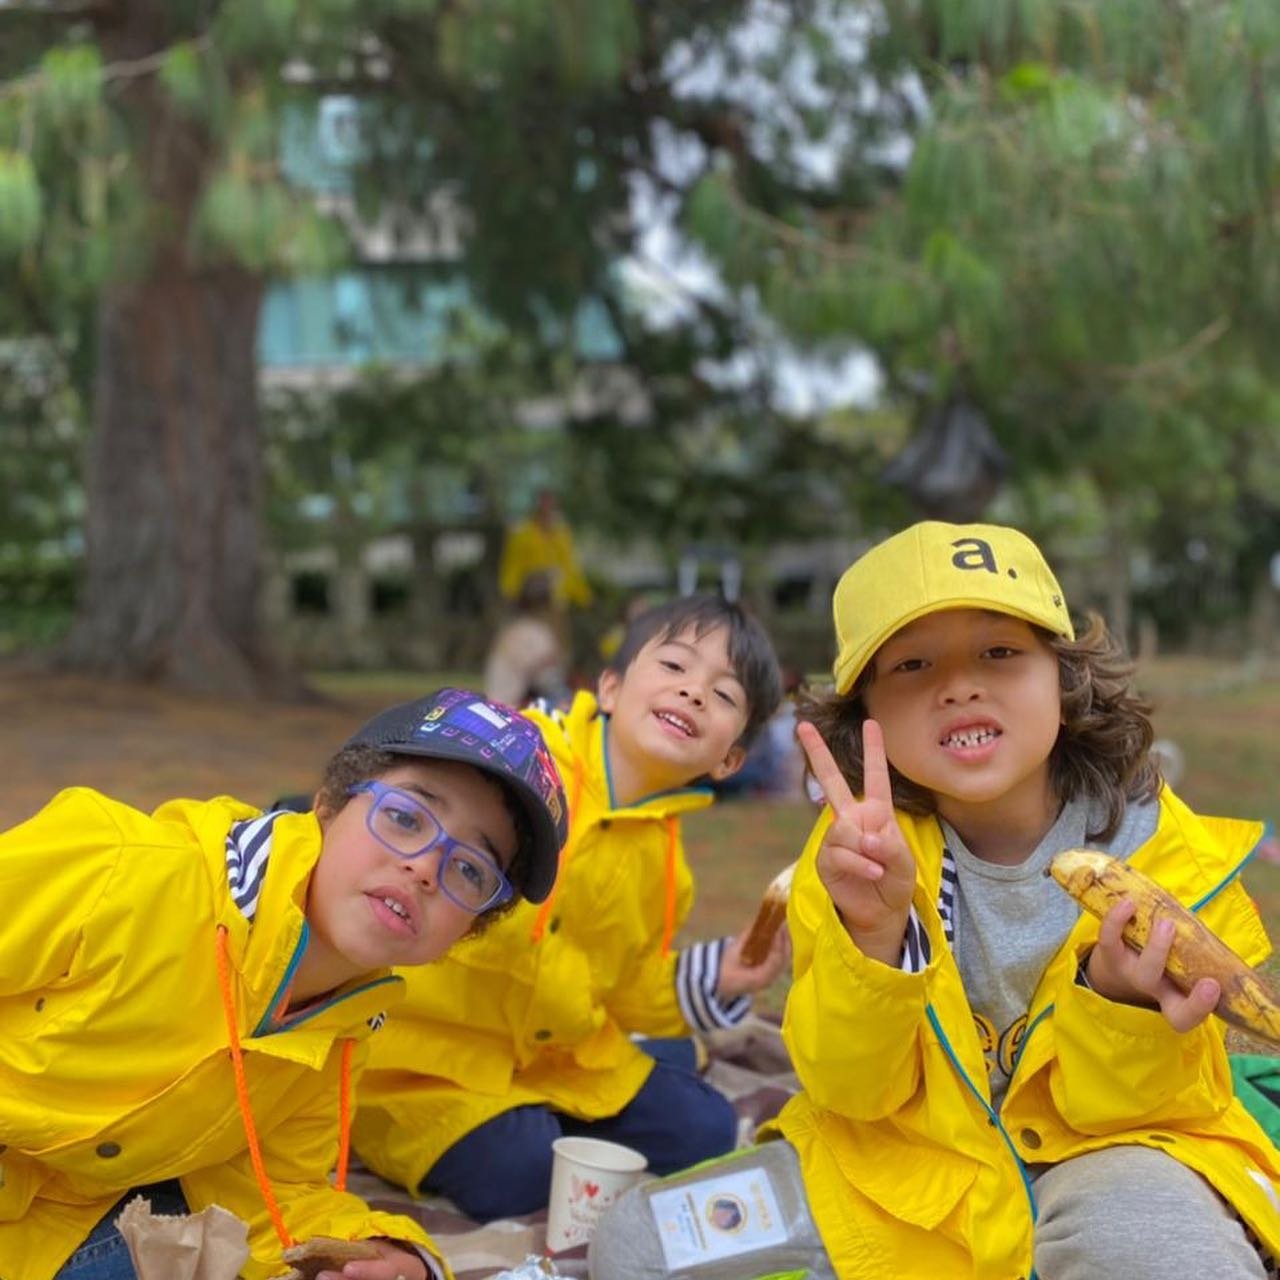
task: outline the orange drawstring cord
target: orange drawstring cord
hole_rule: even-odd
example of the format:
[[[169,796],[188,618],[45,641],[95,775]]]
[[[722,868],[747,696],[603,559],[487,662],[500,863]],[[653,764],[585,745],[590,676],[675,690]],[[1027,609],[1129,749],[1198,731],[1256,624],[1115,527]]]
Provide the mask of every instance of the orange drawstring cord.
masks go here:
[[[227,948],[228,929],[220,924],[217,928],[217,964],[219,983],[227,1029],[238,1103],[249,1149],[251,1164],[272,1223],[283,1249],[288,1249],[295,1243],[287,1229],[263,1161],[260,1143],[250,1102],[231,986]],[[336,1187],[345,1191],[350,1144],[350,1067],[354,1041],[346,1038],[342,1045],[340,1088],[340,1132]]]
[[[569,833],[560,857],[557,875],[550,892],[541,905],[530,932],[530,940],[536,944],[543,938],[570,855],[575,843],[574,818],[577,813],[584,785],[585,767],[581,758],[575,755],[569,802]]]
[[[220,924],[217,929],[217,958],[219,981],[227,1026],[237,1097],[248,1145],[252,1167],[273,1225],[284,1249],[291,1248],[294,1242],[287,1229],[263,1162],[258,1135],[250,1104],[230,982],[226,926]]]
[[[675,929],[676,903],[676,863],[679,839],[678,832],[678,820],[673,814],[666,819],[667,837],[665,868],[665,890],[664,923],[661,954],[664,958],[670,954],[672,941]]]
[[[355,1041],[349,1038],[343,1041],[342,1047],[339,1106],[340,1120],[340,1132],[335,1184],[337,1191],[346,1191],[346,1185],[350,1151],[351,1103],[351,1060]]]

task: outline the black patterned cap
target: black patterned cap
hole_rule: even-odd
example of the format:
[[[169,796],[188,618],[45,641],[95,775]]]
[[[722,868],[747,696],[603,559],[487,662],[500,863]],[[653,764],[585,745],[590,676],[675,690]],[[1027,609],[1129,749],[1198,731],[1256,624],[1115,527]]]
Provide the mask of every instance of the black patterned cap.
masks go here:
[[[346,746],[365,745],[396,754],[461,761],[489,774],[506,786],[528,817],[533,838],[525,850],[527,870],[517,888],[530,902],[541,902],[548,896],[557,875],[559,855],[569,831],[567,803],[559,773],[538,728],[514,709],[467,690],[445,687],[427,696],[389,708],[373,718],[348,740]]]

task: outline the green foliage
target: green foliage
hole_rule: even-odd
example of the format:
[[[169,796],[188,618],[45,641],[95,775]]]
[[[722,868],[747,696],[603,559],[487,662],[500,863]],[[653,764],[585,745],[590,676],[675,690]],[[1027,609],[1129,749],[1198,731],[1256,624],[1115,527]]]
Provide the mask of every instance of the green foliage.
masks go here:
[[[39,69],[39,108],[55,127],[79,118],[97,105],[101,87],[102,63],[100,52],[91,45],[75,44],[51,49],[41,61]]]
[[[78,473],[86,426],[85,406],[74,388],[66,351],[53,343],[28,339],[0,343],[0,524],[0,648],[0,653],[19,644],[47,641],[68,622],[79,568],[79,524],[83,516],[83,495]]]
[[[230,90],[226,82],[224,63],[195,41],[186,41],[174,45],[165,51],[158,75],[160,83],[180,113],[195,120],[216,122],[227,109]]]
[[[281,267],[302,272],[332,271],[346,258],[348,250],[345,233],[332,217],[322,214],[310,200],[288,191],[273,179],[259,180],[242,166],[218,175],[207,189],[198,215],[197,230],[202,246],[213,256],[227,255],[255,273],[264,274]]]
[[[283,52],[296,37],[299,12],[299,0],[229,0],[218,7],[212,30],[215,44],[223,55],[231,59],[254,62]]]
[[[339,390],[274,391],[265,400],[272,526],[282,547],[300,547],[316,541],[318,523],[328,538],[351,539],[357,546],[389,532],[484,522],[501,525],[515,480],[528,473],[548,443],[517,426],[519,404],[547,387],[544,375],[533,365],[530,349],[471,313],[459,315],[440,364],[413,374],[373,365]],[[318,515],[313,513],[317,494],[333,499]]]
[[[29,156],[19,152],[0,150],[0,257],[16,254],[31,246],[38,236],[41,225],[42,201],[33,166]]]
[[[1169,552],[1164,526],[1203,537],[1223,578],[1235,563],[1257,573],[1280,506],[1275,484],[1253,485],[1250,474],[1274,476],[1280,417],[1273,335],[1280,320],[1280,117],[1280,6],[1254,0],[1176,6],[1157,0],[920,0],[890,7],[866,47],[863,68],[889,104],[894,83],[912,79],[928,96],[911,129],[910,159],[872,191],[835,180],[783,193],[759,186],[758,167],[739,152],[727,152],[687,206],[686,224],[743,298],[760,298],[771,318],[798,340],[816,344],[855,335],[876,350],[893,389],[908,389],[923,409],[958,387],[987,414],[1015,466],[1011,513],[1033,529],[1080,524],[1082,542],[1104,560],[1111,529]],[[1249,590],[1243,567],[1236,587],[1236,608]]]
[[[859,0],[790,5],[664,0],[227,0],[213,7],[177,0],[145,8],[153,24],[130,43],[94,10],[72,21],[0,18],[0,267],[0,321],[72,335],[97,289],[164,261],[194,273],[227,261],[258,275],[330,269],[342,259],[353,214],[404,240],[441,222],[478,313],[467,342],[418,380],[381,370],[340,393],[272,407],[271,451],[282,537],[305,537],[297,506],[304,493],[333,492],[356,533],[451,515],[434,501],[460,489],[500,515],[532,450],[546,450],[575,520],[613,535],[754,542],[904,518],[875,480],[904,423],[954,389],[983,409],[1013,460],[1028,519],[1079,526],[1086,541],[1113,516],[1156,538],[1172,510],[1243,558],[1277,491],[1248,478],[1274,472],[1278,414],[1272,338],[1280,318],[1280,7],[1271,0],[918,0],[876,7]],[[894,418],[862,433],[780,419],[770,402],[771,343],[779,333],[814,350],[864,343],[881,361]],[[673,213],[725,286],[690,298],[666,330],[648,323],[620,265],[645,251],[631,198],[642,187]],[[517,404],[536,392],[570,401],[583,371],[570,334],[585,299],[606,309],[623,346],[619,362],[645,408],[630,422],[612,408],[565,410],[558,431],[539,437],[513,427]],[[333,218],[283,171],[279,146],[286,109],[308,120],[324,92],[359,98],[361,137]],[[760,371],[735,382],[707,374],[747,353]],[[450,483],[412,493],[402,478],[429,470]]]
[[[545,4],[530,4],[522,0],[476,0],[468,5],[447,7],[439,18],[439,70],[449,79],[458,83],[481,84],[503,78],[514,79],[550,68],[563,88],[579,91],[593,87],[611,88],[625,74],[639,48],[638,18],[632,0],[559,0]]]

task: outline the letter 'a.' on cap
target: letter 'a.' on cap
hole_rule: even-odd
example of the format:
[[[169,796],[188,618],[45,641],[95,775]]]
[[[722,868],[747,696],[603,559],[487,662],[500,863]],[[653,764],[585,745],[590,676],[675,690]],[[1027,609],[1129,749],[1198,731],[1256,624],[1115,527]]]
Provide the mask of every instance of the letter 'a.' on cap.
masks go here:
[[[834,593],[833,610],[838,649],[834,670],[837,693],[849,692],[881,644],[908,623],[933,612],[965,608],[985,609],[1014,616],[1062,637],[1075,638],[1063,591],[1036,544],[1020,531],[1004,526],[977,524],[960,525],[931,521],[918,523],[870,549],[843,573]]]

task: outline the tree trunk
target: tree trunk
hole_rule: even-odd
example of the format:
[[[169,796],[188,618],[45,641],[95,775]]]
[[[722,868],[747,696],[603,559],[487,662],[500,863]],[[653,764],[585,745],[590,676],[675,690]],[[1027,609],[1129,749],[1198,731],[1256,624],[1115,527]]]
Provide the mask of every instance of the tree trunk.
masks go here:
[[[266,664],[257,622],[262,473],[257,396],[256,332],[263,288],[262,278],[234,265],[201,263],[192,245],[193,213],[218,151],[199,124],[177,117],[153,77],[141,77],[120,91],[132,120],[139,171],[161,215],[141,239],[151,255],[130,274],[127,266],[103,292],[99,306],[92,438],[88,468],[87,559],[78,618],[62,655],[66,664],[89,672],[159,682],[194,690],[247,695],[260,687]],[[100,34],[107,59],[145,57],[173,37],[164,0],[132,0]]]
[[[99,309],[99,349],[88,482],[87,567],[79,615],[67,647],[67,659],[80,669],[210,691],[249,693],[256,688],[259,663],[256,620],[261,483],[254,341],[261,291],[258,281],[232,269],[197,277],[169,254],[145,280],[108,289]]]

